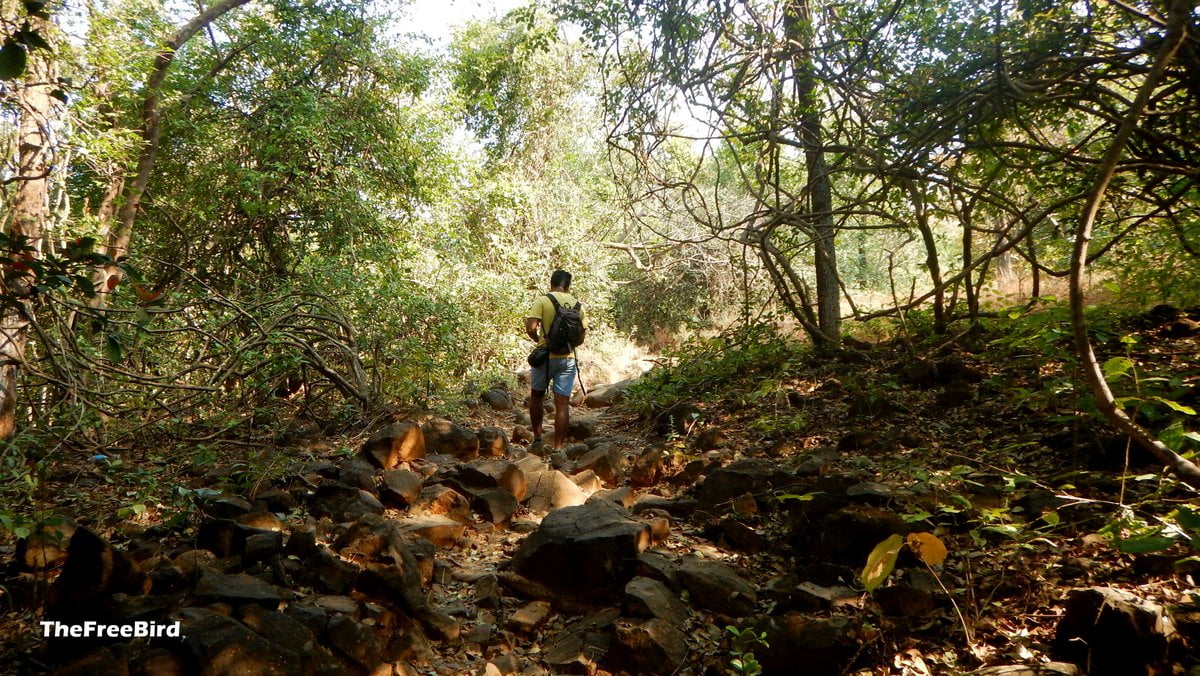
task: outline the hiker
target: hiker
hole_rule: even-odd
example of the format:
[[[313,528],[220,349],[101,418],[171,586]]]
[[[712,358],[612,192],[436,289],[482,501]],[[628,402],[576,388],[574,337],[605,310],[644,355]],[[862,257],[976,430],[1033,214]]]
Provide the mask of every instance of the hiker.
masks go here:
[[[577,367],[573,352],[574,348],[582,343],[586,332],[581,304],[569,291],[572,275],[560,269],[553,272],[550,278],[550,292],[538,297],[527,314],[525,325],[527,335],[538,344],[530,357],[531,370],[529,411],[534,438],[532,446],[541,446],[542,440],[543,403],[548,385],[553,387],[555,411],[554,432],[554,450],[561,449],[568,432],[570,397],[574,388]]]

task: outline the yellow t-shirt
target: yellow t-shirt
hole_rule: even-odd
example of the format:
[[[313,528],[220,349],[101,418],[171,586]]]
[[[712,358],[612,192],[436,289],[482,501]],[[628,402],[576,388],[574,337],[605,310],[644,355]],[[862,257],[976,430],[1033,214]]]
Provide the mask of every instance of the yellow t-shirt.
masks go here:
[[[539,319],[541,323],[539,332],[540,336],[538,346],[546,346],[546,334],[555,316],[555,308],[545,293],[537,297],[527,314],[527,318]],[[578,301],[574,296],[566,292],[551,292],[562,307],[573,307]],[[571,352],[550,354],[551,358],[557,358],[572,357]],[[586,330],[586,324],[583,311],[581,306],[580,313],[581,322]]]

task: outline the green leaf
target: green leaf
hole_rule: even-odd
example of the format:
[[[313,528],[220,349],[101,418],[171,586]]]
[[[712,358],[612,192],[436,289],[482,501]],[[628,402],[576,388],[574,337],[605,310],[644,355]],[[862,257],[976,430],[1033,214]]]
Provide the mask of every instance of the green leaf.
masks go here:
[[[1176,510],[1174,517],[1175,521],[1182,527],[1187,530],[1195,532],[1200,532],[1200,515],[1190,507],[1186,506],[1182,506]]]
[[[1058,513],[1054,511],[1046,511],[1041,516],[1042,520],[1048,525],[1052,527],[1058,525],[1060,522],[1060,517]]]
[[[1120,552],[1135,554],[1151,553],[1161,551],[1169,548],[1174,545],[1176,541],[1174,539],[1156,535],[1120,540],[1115,543]]]
[[[860,575],[860,579],[867,591],[872,591],[880,586],[887,578],[893,570],[901,548],[905,540],[899,535],[892,535],[877,545],[869,555],[865,566]]]
[[[789,493],[776,496],[776,501],[783,502],[790,500],[805,502],[806,501],[812,501],[816,496],[821,494],[823,492],[818,491],[802,494],[793,494]]]
[[[120,363],[123,359],[124,353],[123,348],[120,342],[115,336],[110,334],[106,338],[104,349],[105,353],[109,360],[115,363]]]
[[[1160,397],[1154,397],[1153,399],[1162,403],[1177,412],[1187,415],[1195,415],[1196,413],[1195,409],[1168,399]]]
[[[18,526],[13,529],[14,535],[19,539],[23,539],[28,537],[31,533],[31,529],[27,526]]]
[[[1105,362],[1102,366],[1104,374],[1107,379],[1115,379],[1129,372],[1134,366],[1134,361],[1126,357],[1113,357]]]
[[[27,57],[25,49],[10,37],[0,49],[0,80],[10,80],[18,78],[24,74],[27,62]]]
[[[1020,536],[1022,531],[1019,527],[1009,524],[1002,524],[1000,525],[988,526],[981,529],[981,530],[1006,536],[1014,539]]]

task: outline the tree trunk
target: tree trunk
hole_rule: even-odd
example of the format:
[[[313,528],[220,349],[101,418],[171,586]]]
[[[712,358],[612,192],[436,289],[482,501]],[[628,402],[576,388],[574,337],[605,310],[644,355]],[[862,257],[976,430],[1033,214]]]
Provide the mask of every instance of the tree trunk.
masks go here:
[[[823,341],[818,347],[837,348],[841,339],[840,287],[836,256],[832,190],[822,137],[822,117],[812,58],[815,36],[809,0],[793,0],[788,6],[785,16],[785,36],[793,49],[792,64],[796,98],[803,110],[800,121],[799,138],[804,148],[807,173],[807,191],[809,199],[809,222],[813,233],[818,323]]]
[[[16,181],[6,230],[11,237],[23,239],[33,249],[23,254],[16,254],[5,268],[0,292],[18,302],[4,304],[0,317],[0,438],[10,438],[15,430],[16,387],[30,328],[29,296],[34,279],[20,262],[21,257],[35,258],[39,255],[42,233],[49,214],[49,175],[52,163],[49,129],[55,110],[51,92],[56,85],[56,70],[50,50],[36,49],[30,51],[24,81],[16,93],[19,110],[16,174],[24,178]],[[51,36],[53,26],[49,21],[30,16],[31,27],[44,37]]]
[[[142,147],[135,170],[124,185],[124,200],[119,209],[114,226],[109,233],[104,253],[115,260],[128,255],[131,236],[142,198],[153,171],[160,140],[160,108],[161,88],[178,49],[196,34],[225,13],[249,2],[249,0],[222,0],[196,16],[165,41],[155,59],[153,68],[144,90],[142,118]],[[102,307],[105,303],[106,294],[122,280],[123,272],[118,266],[109,266],[95,271],[93,278],[97,293],[93,302],[94,306]]]

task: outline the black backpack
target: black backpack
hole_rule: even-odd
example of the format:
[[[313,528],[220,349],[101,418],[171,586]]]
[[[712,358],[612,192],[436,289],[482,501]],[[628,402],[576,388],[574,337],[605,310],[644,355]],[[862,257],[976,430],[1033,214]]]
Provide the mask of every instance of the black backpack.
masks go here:
[[[559,354],[570,352],[580,341],[583,331],[583,326],[581,314],[581,303],[577,302],[574,307],[562,307],[552,293],[546,294],[555,308],[555,315],[546,334],[547,345],[552,353]]]

